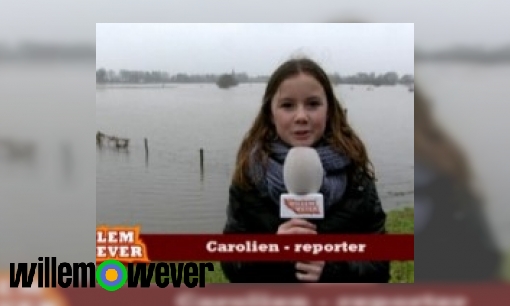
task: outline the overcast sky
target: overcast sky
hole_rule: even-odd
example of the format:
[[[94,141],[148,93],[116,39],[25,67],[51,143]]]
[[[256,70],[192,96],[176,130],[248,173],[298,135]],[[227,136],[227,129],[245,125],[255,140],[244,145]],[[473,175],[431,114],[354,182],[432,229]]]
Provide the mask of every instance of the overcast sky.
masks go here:
[[[116,70],[123,69],[152,71],[157,70],[166,71],[171,74],[182,73],[194,74],[219,73],[229,72],[233,69],[237,72],[245,72],[251,75],[269,75],[282,61],[295,56],[308,56],[318,61],[330,73],[337,72],[342,75],[360,72],[373,72],[380,73],[395,71],[400,74],[414,74],[414,24],[332,24],[96,24],[96,67]]]

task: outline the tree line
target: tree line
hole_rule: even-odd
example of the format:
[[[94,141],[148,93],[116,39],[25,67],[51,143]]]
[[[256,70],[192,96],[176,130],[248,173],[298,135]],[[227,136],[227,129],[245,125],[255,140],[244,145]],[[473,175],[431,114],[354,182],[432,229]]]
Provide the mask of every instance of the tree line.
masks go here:
[[[460,62],[483,63],[487,64],[496,63],[508,63],[510,60],[510,45],[506,45],[498,48],[492,48],[488,49],[465,46],[458,46],[446,49],[433,51],[424,51],[417,48],[415,50],[415,60],[418,62]]]
[[[113,70],[108,70],[104,68],[100,68],[96,70],[96,83],[101,84],[114,84],[118,83],[133,84],[144,84],[185,83],[216,83],[224,74],[193,74],[179,73],[171,76],[168,72],[158,71],[149,71],[127,70],[123,69],[117,72]],[[395,72],[389,72],[382,74],[377,74],[373,73],[358,73],[355,75],[342,76],[337,73],[328,76],[333,84],[388,86],[400,84],[406,85],[410,85],[414,83],[414,75],[406,74],[400,76]],[[246,73],[238,73],[232,72],[232,74],[239,83],[252,83],[267,82],[270,76],[250,76]]]

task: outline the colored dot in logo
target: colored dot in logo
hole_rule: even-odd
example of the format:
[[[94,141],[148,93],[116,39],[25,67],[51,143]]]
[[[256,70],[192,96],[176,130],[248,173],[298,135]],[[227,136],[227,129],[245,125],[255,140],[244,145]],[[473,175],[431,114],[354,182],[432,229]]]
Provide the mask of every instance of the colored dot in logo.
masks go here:
[[[127,269],[123,264],[118,261],[114,260],[107,260],[99,265],[96,271],[96,278],[100,286],[104,289],[108,291],[115,291],[119,289],[124,285],[127,280]]]
[[[111,269],[111,268],[107,270],[105,276],[107,280],[111,282],[115,281],[118,277],[118,274],[115,269]]]

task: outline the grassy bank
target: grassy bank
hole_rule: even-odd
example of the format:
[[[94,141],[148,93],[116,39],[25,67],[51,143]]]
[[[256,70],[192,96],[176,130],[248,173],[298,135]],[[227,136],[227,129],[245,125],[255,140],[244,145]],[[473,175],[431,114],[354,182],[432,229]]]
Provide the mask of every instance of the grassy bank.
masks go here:
[[[402,234],[414,234],[414,208],[406,208],[401,210],[392,211],[388,213],[387,222],[387,229],[389,233]],[[390,269],[391,276],[390,283],[414,283],[414,261],[400,262],[391,262],[391,271]]]
[[[388,213],[387,224],[388,233],[393,233],[410,234],[414,233],[414,208],[405,208],[405,209],[393,211]],[[391,283],[414,283],[414,261],[409,262],[391,262]],[[208,272],[206,275],[206,283],[229,283],[223,273],[219,262],[214,262],[214,272]]]
[[[510,283],[510,250],[507,250],[505,254],[506,254],[506,258],[504,260],[502,271],[502,277],[506,282]]]

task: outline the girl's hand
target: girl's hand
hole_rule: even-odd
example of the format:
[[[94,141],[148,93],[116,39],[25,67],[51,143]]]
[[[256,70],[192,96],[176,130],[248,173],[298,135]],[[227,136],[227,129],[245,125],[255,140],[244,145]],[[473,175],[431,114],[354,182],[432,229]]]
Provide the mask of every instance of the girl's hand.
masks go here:
[[[292,219],[280,225],[278,229],[277,234],[317,234],[315,225],[305,220],[301,219]]]
[[[297,262],[296,267],[297,272],[296,275],[297,279],[303,282],[318,282],[322,274],[325,265],[325,261],[313,261],[311,262]]]

